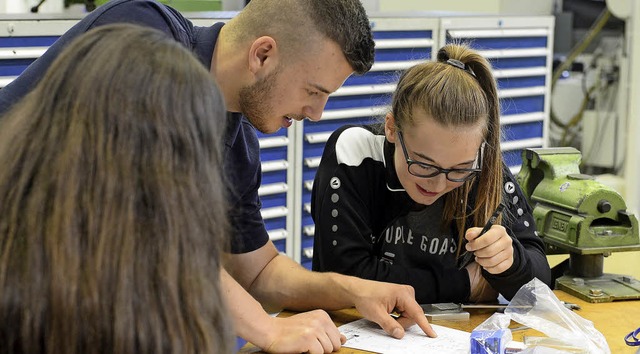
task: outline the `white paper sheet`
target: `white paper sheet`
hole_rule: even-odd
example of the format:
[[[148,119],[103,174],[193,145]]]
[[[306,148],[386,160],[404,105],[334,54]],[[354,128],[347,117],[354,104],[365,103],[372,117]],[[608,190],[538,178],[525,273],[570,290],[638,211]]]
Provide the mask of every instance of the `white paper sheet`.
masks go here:
[[[406,330],[405,336],[399,340],[390,336],[375,323],[364,319],[362,319],[340,326],[339,329],[347,338],[347,342],[342,346],[351,348],[387,354],[402,353],[422,353],[457,354],[470,352],[470,333],[437,325],[431,325],[438,335],[436,338],[428,338],[417,325],[415,325]]]

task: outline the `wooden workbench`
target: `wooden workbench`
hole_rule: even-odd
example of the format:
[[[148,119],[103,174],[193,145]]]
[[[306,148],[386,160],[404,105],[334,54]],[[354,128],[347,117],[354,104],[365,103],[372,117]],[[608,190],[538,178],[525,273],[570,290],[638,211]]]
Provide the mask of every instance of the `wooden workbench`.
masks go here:
[[[576,311],[580,316],[593,322],[596,329],[604,335],[613,354],[634,354],[639,348],[627,346],[624,341],[624,336],[640,326],[640,301],[625,301],[606,303],[589,303],[561,291],[553,291],[560,300],[578,305],[582,308]],[[470,321],[436,321],[432,323],[469,332],[493,314],[493,310],[470,309]],[[329,312],[337,326],[362,318],[354,308]],[[532,330],[513,332],[513,340],[522,341],[524,336],[545,336],[539,332]],[[344,347],[336,353],[345,354],[356,354],[369,353],[364,351]],[[247,344],[239,353],[249,353],[257,352]],[[292,312],[283,312],[279,316],[284,317],[291,316]]]

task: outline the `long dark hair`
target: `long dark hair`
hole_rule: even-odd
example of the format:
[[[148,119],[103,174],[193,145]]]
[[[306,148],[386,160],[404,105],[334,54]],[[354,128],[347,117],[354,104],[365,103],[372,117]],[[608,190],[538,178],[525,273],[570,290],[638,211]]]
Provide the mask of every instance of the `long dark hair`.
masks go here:
[[[0,320],[0,353],[231,353],[232,337],[220,287],[221,254],[227,243],[226,207],[221,174],[221,142],[225,110],[222,97],[206,69],[185,48],[159,31],[124,24],[99,27],[74,40],[54,62],[37,87],[0,120]]]

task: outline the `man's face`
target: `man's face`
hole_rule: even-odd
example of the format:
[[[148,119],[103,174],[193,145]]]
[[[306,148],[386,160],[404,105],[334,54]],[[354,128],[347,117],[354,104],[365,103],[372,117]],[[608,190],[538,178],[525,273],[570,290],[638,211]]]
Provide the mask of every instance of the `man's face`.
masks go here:
[[[315,49],[309,53],[300,53],[299,58],[290,60],[285,64],[281,64],[269,74],[252,84],[241,89],[239,97],[240,110],[258,130],[264,133],[274,133],[282,127],[287,128],[291,125],[293,120],[301,121],[305,117],[315,121],[320,119],[330,93],[335,92],[344,82],[353,71],[337,44],[326,39],[319,42],[320,48]]]

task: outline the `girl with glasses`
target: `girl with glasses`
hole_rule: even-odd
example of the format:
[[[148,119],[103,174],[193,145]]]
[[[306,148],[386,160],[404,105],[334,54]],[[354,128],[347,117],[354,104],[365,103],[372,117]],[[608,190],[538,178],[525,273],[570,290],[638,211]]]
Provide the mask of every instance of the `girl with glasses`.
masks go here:
[[[499,104],[495,80],[487,60],[465,45],[451,44],[440,49],[436,61],[421,63],[403,72],[393,96],[391,111],[385,117],[384,124],[365,126],[346,126],[335,131],[328,141],[313,185],[312,212],[315,223],[313,270],[332,271],[377,280],[412,285],[419,303],[495,301],[499,292],[509,300],[521,286],[535,277],[549,284],[551,276],[542,241],[537,234],[530,208],[514,177],[503,162],[500,147]],[[482,237],[477,236],[501,203],[505,206],[504,212]],[[461,254],[475,252],[470,264],[460,264]]]

